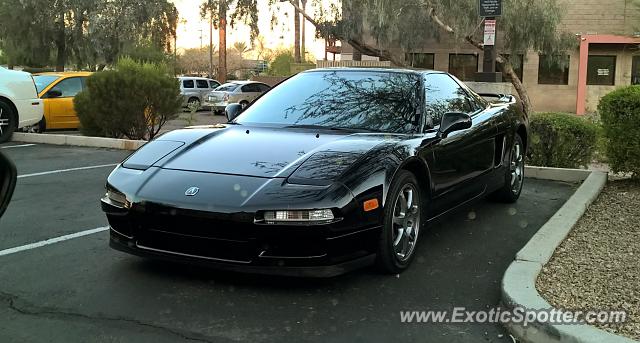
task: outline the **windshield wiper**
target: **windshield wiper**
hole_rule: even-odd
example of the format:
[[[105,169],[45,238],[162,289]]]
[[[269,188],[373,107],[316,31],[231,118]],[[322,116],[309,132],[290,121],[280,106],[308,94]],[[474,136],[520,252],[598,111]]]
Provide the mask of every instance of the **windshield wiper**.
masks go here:
[[[293,125],[285,126],[285,128],[298,128],[309,129],[330,130],[334,131],[353,132],[382,132],[374,129],[355,127],[331,127],[319,125],[314,125],[310,124],[308,125]]]

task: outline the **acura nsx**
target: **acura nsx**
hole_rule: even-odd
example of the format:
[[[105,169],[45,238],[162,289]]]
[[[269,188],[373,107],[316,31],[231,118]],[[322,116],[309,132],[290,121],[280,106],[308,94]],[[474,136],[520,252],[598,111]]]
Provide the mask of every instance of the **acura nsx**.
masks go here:
[[[203,264],[227,270],[305,276],[333,276],[361,266],[375,264],[382,272],[397,273],[407,269],[416,254],[416,248],[429,222],[469,202],[488,196],[504,202],[516,202],[524,182],[524,158],[527,145],[528,119],[512,96],[500,96],[498,101],[488,101],[445,72],[390,69],[327,69],[308,70],[290,78],[261,96],[249,106],[229,105],[226,110],[229,123],[171,131],[146,144],[116,167],[107,180],[107,192],[101,203],[110,225],[110,246],[135,255]]]

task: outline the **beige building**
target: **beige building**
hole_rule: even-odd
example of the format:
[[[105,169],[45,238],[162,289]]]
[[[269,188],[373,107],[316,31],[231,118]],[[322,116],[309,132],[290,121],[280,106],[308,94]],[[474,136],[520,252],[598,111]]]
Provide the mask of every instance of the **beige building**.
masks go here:
[[[581,114],[595,112],[600,97],[619,86],[634,84],[640,84],[640,10],[633,0],[564,0],[566,12],[561,26],[563,30],[575,34],[580,47],[568,53],[568,62],[564,68],[550,66],[544,62],[544,57],[533,51],[528,52],[520,64],[513,66],[529,92],[535,111],[561,111]],[[473,81],[476,72],[482,72],[482,52],[473,47],[447,41],[425,40],[422,48],[406,54],[399,49],[391,51],[400,55],[404,54],[407,64],[420,68],[448,71],[465,81]],[[353,48],[343,43],[341,60],[353,60]],[[363,55],[362,60],[374,58]],[[500,37],[498,37],[498,52],[500,49]],[[498,17],[498,33],[500,29],[500,21]]]

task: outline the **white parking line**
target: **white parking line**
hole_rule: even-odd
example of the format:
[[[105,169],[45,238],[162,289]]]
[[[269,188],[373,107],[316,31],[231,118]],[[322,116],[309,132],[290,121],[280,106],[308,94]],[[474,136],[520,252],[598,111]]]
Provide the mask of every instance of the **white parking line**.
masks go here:
[[[99,227],[99,228],[83,231],[71,234],[49,239],[25,245],[7,249],[0,251],[0,256],[4,256],[20,252],[37,248],[52,244],[53,244],[80,237],[97,233],[108,230],[110,227]]]
[[[7,149],[14,148],[27,147],[34,146],[37,144],[23,144],[19,145],[14,145],[4,146],[0,147],[0,149]]]
[[[18,179],[22,178],[26,178],[30,177],[39,176],[62,173],[74,171],[87,170],[100,168],[113,167],[117,166],[119,164],[105,164],[103,165],[99,165],[83,167],[64,169],[50,171],[28,174],[20,175],[19,174]]]

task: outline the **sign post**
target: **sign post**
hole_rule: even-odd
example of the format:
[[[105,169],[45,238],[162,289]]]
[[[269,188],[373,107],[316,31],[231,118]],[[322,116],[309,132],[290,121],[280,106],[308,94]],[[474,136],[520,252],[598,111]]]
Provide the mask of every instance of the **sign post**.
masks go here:
[[[502,0],[479,0],[479,15],[484,18],[484,35],[483,44],[484,48],[483,67],[483,72],[476,74],[476,81],[491,82],[502,82],[502,77],[501,73],[497,73],[495,68],[496,62],[496,51],[495,47],[496,41],[496,17],[501,16],[502,12]]]

